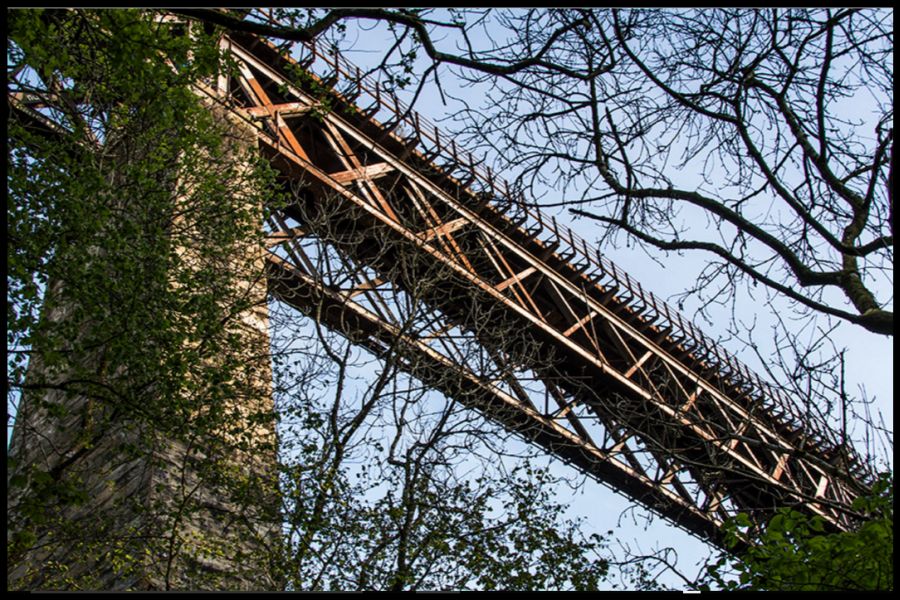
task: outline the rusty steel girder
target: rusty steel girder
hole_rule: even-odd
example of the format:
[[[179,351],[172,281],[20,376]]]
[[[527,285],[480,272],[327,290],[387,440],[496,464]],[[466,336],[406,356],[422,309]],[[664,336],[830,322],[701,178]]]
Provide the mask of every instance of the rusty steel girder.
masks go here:
[[[761,524],[779,507],[791,506],[822,517],[833,530],[847,530],[855,517],[850,502],[869,487],[872,478],[852,449],[842,446],[828,426],[807,416],[782,391],[766,383],[570,231],[524,204],[489,170],[480,169],[473,158],[338,56],[325,56],[308,46],[301,65],[261,38],[234,33],[220,42],[240,66],[237,75],[223,76],[202,91],[256,127],[260,148],[292,191],[291,201],[270,219],[269,290],[280,299],[377,353],[389,348],[403,350],[408,371],[428,385],[477,410],[696,535],[722,544],[722,522],[739,511],[749,513]],[[318,60],[331,75],[327,83],[308,70],[297,71]],[[412,303],[422,309],[413,317],[403,309]]]

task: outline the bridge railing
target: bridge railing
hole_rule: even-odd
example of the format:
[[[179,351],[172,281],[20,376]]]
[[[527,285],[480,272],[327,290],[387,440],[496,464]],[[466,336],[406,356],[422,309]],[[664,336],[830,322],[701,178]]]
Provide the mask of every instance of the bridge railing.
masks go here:
[[[506,181],[466,150],[459,148],[450,136],[442,135],[436,125],[400,100],[393,91],[349,61],[334,49],[323,51],[314,44],[296,45],[301,55],[295,58],[300,65],[350,104],[358,107],[364,116],[377,122],[386,134],[391,133],[478,195],[488,194],[494,207],[533,238],[538,238],[545,244],[556,244],[558,253],[584,274],[593,284],[611,292],[640,316],[642,320],[665,332],[668,337],[705,362],[753,404],[760,404],[779,419],[805,434],[807,442],[822,451],[830,451],[841,445],[835,433],[819,415],[802,409],[782,389],[767,382],[693,324],[691,320],[649,291],[568,227],[526,203],[521,195],[513,192]],[[853,474],[870,482],[872,475],[851,451]]]

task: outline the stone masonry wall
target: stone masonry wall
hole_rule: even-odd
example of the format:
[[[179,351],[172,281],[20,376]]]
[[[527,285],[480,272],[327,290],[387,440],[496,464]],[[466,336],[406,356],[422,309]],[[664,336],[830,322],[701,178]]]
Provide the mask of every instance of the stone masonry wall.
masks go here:
[[[278,579],[270,567],[280,548],[275,441],[263,253],[257,245],[235,248],[234,261],[222,268],[241,269],[240,291],[252,299],[254,308],[239,315],[232,327],[246,356],[243,368],[232,375],[240,395],[215,408],[230,416],[222,430],[170,437],[147,422],[121,419],[114,405],[97,406],[89,397],[51,388],[26,392],[20,401],[9,454],[14,461],[7,480],[27,480],[25,488],[15,487],[8,497],[8,546],[19,550],[8,557],[8,589],[161,590],[165,589],[278,590]],[[232,122],[234,151],[256,147],[252,130]],[[69,483],[82,500],[40,495],[46,482]],[[53,378],[35,357],[30,364],[29,379],[53,382]],[[41,316],[56,321],[70,318],[64,306]],[[32,531],[35,538],[25,545],[15,534],[24,530]],[[96,356],[75,357],[88,365]],[[33,467],[44,474],[35,479]]]

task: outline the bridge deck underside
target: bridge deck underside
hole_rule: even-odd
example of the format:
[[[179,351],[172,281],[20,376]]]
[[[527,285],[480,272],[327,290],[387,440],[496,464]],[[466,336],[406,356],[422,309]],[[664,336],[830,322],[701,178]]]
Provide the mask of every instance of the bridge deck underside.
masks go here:
[[[256,124],[261,149],[281,174],[292,201],[270,219],[270,290],[278,297],[376,352],[400,352],[409,371],[423,382],[476,409],[698,535],[720,542],[722,520],[740,510],[764,517],[778,507],[792,505],[821,515],[836,529],[846,528],[854,480],[805,448],[805,433],[770,412],[752,388],[717,371],[673,333],[646,318],[623,289],[588,277],[556,241],[504,211],[494,198],[473,192],[423,155],[406,139],[357,110],[322,110],[313,93],[288,82],[277,67],[286,61],[261,42],[250,51],[231,40],[227,44],[241,65],[241,75],[221,82],[212,93],[229,102],[236,114]]]

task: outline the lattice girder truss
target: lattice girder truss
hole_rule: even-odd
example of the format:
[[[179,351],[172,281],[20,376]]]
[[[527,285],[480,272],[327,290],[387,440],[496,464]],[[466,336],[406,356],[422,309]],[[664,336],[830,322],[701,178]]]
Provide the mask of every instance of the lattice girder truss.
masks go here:
[[[399,352],[407,369],[424,383],[481,412],[695,534],[720,542],[722,520],[742,510],[763,519],[778,507],[792,505],[822,516],[835,529],[845,529],[853,517],[848,507],[860,488],[846,473],[805,449],[803,437],[738,388],[725,389],[702,360],[679,348],[667,331],[636,318],[620,291],[587,278],[556,245],[503,214],[493,199],[473,192],[433,164],[389,124],[381,124],[359,109],[338,111],[323,107],[314,90],[322,83],[310,74],[305,83],[289,80],[279,68],[293,61],[279,57],[265,42],[257,41],[252,52],[228,37],[222,41],[239,65],[239,75],[221,78],[208,92],[256,127],[261,148],[293,191],[291,203],[274,214],[269,224],[270,290],[279,298],[378,353]]]

